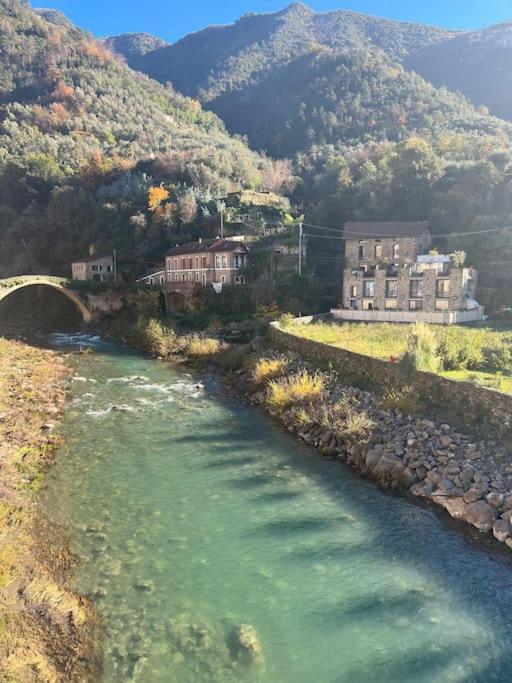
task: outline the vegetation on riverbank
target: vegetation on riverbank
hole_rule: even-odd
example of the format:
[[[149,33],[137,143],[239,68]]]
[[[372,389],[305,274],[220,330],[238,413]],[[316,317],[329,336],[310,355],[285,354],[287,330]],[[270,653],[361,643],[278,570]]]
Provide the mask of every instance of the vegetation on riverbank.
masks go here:
[[[249,354],[231,376],[232,383],[250,402],[261,406],[299,440],[316,448],[324,455],[345,462],[364,475],[376,479],[382,486],[400,489],[441,506],[453,517],[466,522],[483,532],[489,533],[512,549],[512,456],[506,442],[475,440],[444,421],[449,416],[449,408],[436,420],[425,414],[424,407],[406,414],[388,399],[388,406],[378,393],[350,386],[345,377],[331,368],[327,370],[293,352],[284,353],[271,348],[263,348]],[[284,401],[276,401],[276,387],[289,398],[296,383],[309,389]],[[286,368],[286,375],[271,379],[257,368]]]
[[[95,618],[92,603],[86,598],[73,593],[65,584],[74,562],[61,532],[46,519],[38,504],[37,495],[60,440],[55,434],[53,420],[62,413],[66,394],[64,382],[67,370],[62,358],[54,353],[0,338],[0,459],[2,470],[0,489],[0,680],[5,681],[82,681],[94,677],[96,659],[94,645]]]
[[[435,345],[435,357],[431,368],[416,368],[435,371],[444,376],[461,381],[469,381],[508,393],[512,393],[512,332],[504,330],[496,330],[489,327],[469,327],[453,326],[447,327],[423,326],[430,336],[431,346]],[[406,324],[374,323],[344,323],[316,322],[304,324],[285,318],[281,324],[287,331],[311,340],[321,342],[356,353],[396,363],[400,362],[406,355],[414,326]]]

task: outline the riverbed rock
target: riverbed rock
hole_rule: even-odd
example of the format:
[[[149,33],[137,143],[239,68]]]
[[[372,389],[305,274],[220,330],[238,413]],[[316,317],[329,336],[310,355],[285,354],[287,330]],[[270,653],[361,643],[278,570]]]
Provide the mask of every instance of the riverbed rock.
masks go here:
[[[497,540],[501,542],[505,542],[508,538],[512,536],[512,528],[508,520],[502,519],[497,519],[493,524],[492,530],[494,536]]]
[[[465,520],[480,530],[489,532],[492,528],[496,515],[495,511],[486,501],[480,500],[468,505],[465,516]]]
[[[246,665],[261,665],[263,662],[263,649],[256,630],[253,626],[246,624],[241,624],[234,629],[231,640],[231,649],[235,660]]]
[[[458,519],[463,519],[467,513],[467,506],[462,497],[455,497],[437,496],[432,498],[435,502],[444,508],[453,518]]]

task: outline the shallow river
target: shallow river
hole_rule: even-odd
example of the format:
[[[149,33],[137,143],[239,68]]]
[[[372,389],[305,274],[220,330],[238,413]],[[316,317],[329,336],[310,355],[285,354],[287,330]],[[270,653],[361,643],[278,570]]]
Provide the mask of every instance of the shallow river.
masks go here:
[[[425,508],[382,492],[347,469],[304,448],[265,417],[234,398],[223,398],[222,387],[214,380],[206,380],[92,338],[82,338],[94,351],[71,359],[77,373],[88,381],[73,382],[72,401],[62,426],[66,444],[50,477],[47,498],[52,513],[71,530],[74,547],[83,560],[75,587],[95,597],[105,623],[105,681],[124,681],[305,683],[459,681],[512,681],[512,565],[505,556],[472,540]],[[265,661],[256,666],[233,665],[232,630],[239,624],[253,625],[261,641]],[[53,343],[65,347],[78,338],[54,336]]]

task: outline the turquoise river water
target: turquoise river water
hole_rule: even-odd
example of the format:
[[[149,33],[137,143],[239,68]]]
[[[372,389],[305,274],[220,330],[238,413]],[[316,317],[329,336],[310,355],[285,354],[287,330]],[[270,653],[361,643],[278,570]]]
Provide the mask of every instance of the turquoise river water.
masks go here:
[[[63,348],[78,341],[92,346],[92,353],[70,357],[80,380],[73,383],[71,404],[61,427],[67,441],[50,476],[46,497],[52,515],[70,530],[74,548],[82,560],[74,586],[95,598],[104,621],[105,681],[311,683],[460,681],[512,681],[512,564],[505,555],[472,539],[430,511],[407,500],[384,493],[343,466],[302,447],[259,412],[226,395],[219,380],[194,377],[184,371],[90,337],[54,336],[53,343]],[[261,642],[265,660],[256,665],[233,664],[232,631],[239,623],[253,626]]]

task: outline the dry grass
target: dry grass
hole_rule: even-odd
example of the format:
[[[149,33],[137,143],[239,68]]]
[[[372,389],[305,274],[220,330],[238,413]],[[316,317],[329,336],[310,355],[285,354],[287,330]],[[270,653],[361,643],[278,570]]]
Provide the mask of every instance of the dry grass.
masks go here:
[[[45,469],[51,461],[60,439],[53,434],[53,423],[63,411],[66,395],[66,386],[63,381],[67,373],[63,360],[58,354],[0,338],[0,460],[2,467],[0,482],[0,681],[67,681],[78,680],[76,673],[95,658],[82,655],[93,650],[92,642],[86,633],[92,632],[94,619],[90,604],[59,583],[71,564],[68,548],[59,549],[60,559],[55,560],[57,546],[63,535],[53,537],[48,525],[37,511],[36,494],[43,480]]]
[[[214,338],[203,337],[198,335],[192,335],[186,339],[185,347],[187,355],[193,358],[197,358],[215,354],[219,352],[221,348],[221,344],[219,340]]]
[[[273,380],[268,383],[269,390],[267,401],[270,406],[277,409],[283,409],[290,406],[312,401],[320,397],[325,387],[324,378],[318,373],[311,373],[306,370],[303,370],[289,377]]]
[[[263,384],[272,379],[282,376],[285,372],[288,366],[288,360],[281,358],[261,358],[256,361],[251,373],[253,381],[258,385]]]

